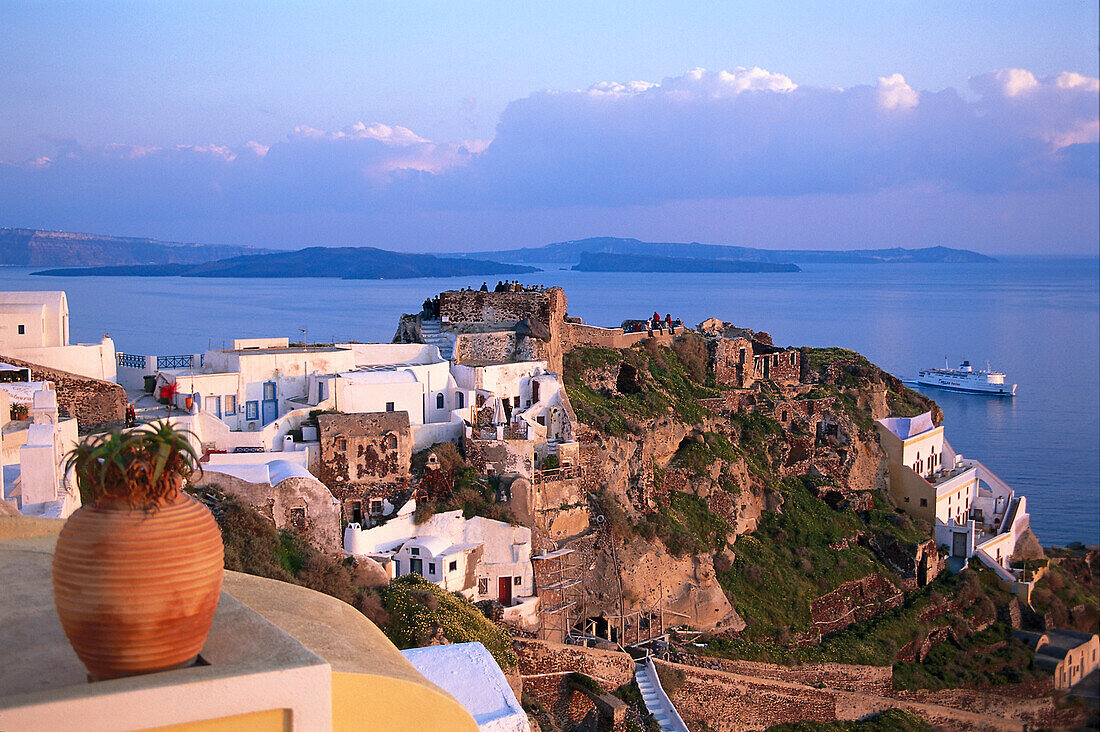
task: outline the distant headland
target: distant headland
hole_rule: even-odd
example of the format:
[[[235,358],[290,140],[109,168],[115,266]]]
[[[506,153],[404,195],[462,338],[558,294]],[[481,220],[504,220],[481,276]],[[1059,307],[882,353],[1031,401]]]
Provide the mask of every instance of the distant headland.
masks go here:
[[[937,246],[918,249],[777,250],[721,245],[645,242],[636,239],[600,237],[554,243],[539,247],[483,252],[436,254],[396,252],[370,246],[342,247],[317,246],[288,251],[237,246],[175,243],[148,239],[29,229],[0,228],[0,265],[52,267],[33,274],[57,276],[87,276],[393,279],[430,277],[512,275],[539,272],[538,264],[565,264],[581,272],[800,272],[799,264],[852,264],[919,263],[960,264],[996,262],[994,258],[969,250]]]

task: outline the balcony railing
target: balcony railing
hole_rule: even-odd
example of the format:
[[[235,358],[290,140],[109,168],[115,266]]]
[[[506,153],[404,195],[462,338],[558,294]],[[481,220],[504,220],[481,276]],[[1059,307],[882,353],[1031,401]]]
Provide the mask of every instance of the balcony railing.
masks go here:
[[[146,356],[143,355],[129,354],[118,352],[116,354],[117,366],[122,367],[138,369],[144,369],[146,366]]]
[[[188,368],[193,368],[195,364],[193,363],[194,358],[191,354],[185,355],[163,356],[157,356],[157,370]]]

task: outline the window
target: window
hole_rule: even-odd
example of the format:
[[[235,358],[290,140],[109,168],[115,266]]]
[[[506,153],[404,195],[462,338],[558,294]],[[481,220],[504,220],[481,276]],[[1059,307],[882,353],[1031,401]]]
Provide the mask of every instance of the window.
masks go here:
[[[449,562],[448,567],[448,572],[452,572],[457,570],[457,560],[454,560]]]
[[[520,405],[520,398],[519,396],[515,396],[514,398],[513,396],[513,407],[517,409]]]
[[[392,432],[387,432],[383,438],[383,447],[387,450],[393,450],[397,449],[398,440],[396,434]]]
[[[518,587],[521,583],[521,576],[514,576],[513,579],[513,585]]]
[[[921,507],[927,507],[928,503],[926,498],[922,498],[921,497],[920,502]]]
[[[306,509],[303,507],[291,507],[288,511],[289,524],[293,530],[300,533],[304,533],[306,529]]]
[[[257,420],[259,417],[259,402],[254,400],[246,402],[246,420]]]
[[[429,575],[435,575],[436,573],[436,563],[431,561],[428,565],[428,569]]]
[[[382,514],[383,510],[383,501],[380,499],[372,499],[370,502],[370,513],[374,515],[378,515]]]
[[[461,392],[456,392],[456,405],[458,409],[464,408],[464,394]]]
[[[18,334],[20,335],[24,335],[25,333],[25,325],[23,324],[19,324],[18,327]]]
[[[347,447],[346,438],[343,436],[337,436],[335,439],[335,449],[341,451],[345,451]]]
[[[781,419],[780,421],[784,422],[788,421],[788,412],[785,410],[781,412]]]
[[[276,398],[276,384],[273,382],[265,382],[263,386],[263,400],[272,400]]]
[[[445,399],[443,393],[439,393],[436,397],[436,409],[443,409],[445,405]]]
[[[355,500],[349,502],[351,519],[351,523],[362,523],[362,518],[361,501]]]
[[[225,416],[236,415],[237,411],[237,399],[236,395],[226,395],[223,399],[224,412]]]
[[[418,547],[413,547],[411,548],[410,549],[410,554],[414,556],[419,556],[420,551]]]
[[[488,578],[478,578],[478,594],[483,596],[488,594]]]
[[[394,412],[395,410],[395,403],[393,402],[386,402],[385,411],[388,412]]]

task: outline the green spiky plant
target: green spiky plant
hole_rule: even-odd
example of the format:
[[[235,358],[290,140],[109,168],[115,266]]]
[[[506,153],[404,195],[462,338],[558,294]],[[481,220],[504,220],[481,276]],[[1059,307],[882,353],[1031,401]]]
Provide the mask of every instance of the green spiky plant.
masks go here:
[[[158,505],[173,498],[181,486],[196,470],[200,470],[198,454],[192,445],[193,432],[174,428],[169,422],[158,422],[127,431],[115,430],[88,438],[80,443],[67,454],[66,469],[74,471],[83,504],[97,506],[124,505],[130,508],[148,512],[155,511]]]

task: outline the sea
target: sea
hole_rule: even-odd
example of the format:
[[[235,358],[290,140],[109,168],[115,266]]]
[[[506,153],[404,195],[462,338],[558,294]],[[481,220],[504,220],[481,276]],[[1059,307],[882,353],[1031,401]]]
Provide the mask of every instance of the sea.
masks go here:
[[[571,271],[558,264],[542,265],[543,271],[518,277],[525,284],[564,287],[571,313],[594,325],[616,325],[627,319],[669,314],[690,326],[712,317],[770,334],[779,345],[839,346],[856,350],[899,378],[913,378],[921,367],[955,366],[967,359],[976,368],[994,367],[1019,386],[1015,399],[921,389],[943,408],[947,438],[959,453],[982,461],[1028,500],[1033,529],[1044,546],[1100,542],[1100,258],[1005,257],[992,264],[804,264],[800,273],[596,273]],[[73,342],[94,342],[108,333],[122,352],[149,355],[188,354],[228,346],[233,338],[287,336],[294,342],[391,341],[402,313],[419,311],[423,301],[443,290],[481,286],[483,278],[368,280],[312,279],[233,279],[29,276],[33,268],[0,266],[0,289],[67,290]]]

